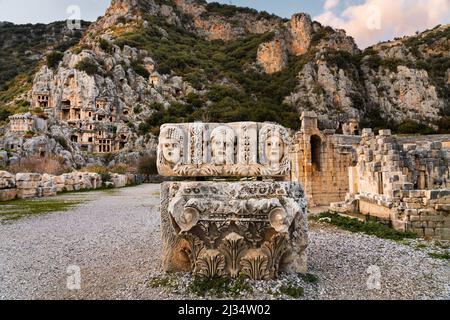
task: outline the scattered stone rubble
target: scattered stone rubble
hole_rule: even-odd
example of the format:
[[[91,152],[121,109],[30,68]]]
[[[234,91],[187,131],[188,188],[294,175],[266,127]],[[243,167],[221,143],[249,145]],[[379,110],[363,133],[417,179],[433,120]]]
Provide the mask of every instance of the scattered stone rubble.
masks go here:
[[[85,172],[76,172],[68,173],[58,176],[46,174],[28,173],[19,173],[15,175],[4,171],[0,171],[0,201],[7,201],[15,199],[23,199],[41,197],[49,197],[54,196],[60,192],[70,191],[91,190],[102,188],[121,188],[130,185],[141,184],[143,181],[142,176],[131,174],[122,175],[113,173],[108,181],[103,182],[101,174]]]

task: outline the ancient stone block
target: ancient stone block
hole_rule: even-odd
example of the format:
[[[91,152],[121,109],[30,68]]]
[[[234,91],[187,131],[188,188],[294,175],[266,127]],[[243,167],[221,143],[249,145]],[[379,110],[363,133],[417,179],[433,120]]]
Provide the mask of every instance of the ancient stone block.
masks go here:
[[[27,189],[19,189],[18,187],[17,192],[17,198],[22,199],[32,198],[40,196],[37,188]]]
[[[406,208],[411,209],[418,209],[422,208],[422,205],[420,203],[416,203],[412,202],[410,203],[406,203]]]
[[[306,249],[307,245],[307,232],[306,203],[303,190],[299,184],[284,182],[175,182],[162,184],[161,201],[161,214],[163,241],[163,262],[165,271],[192,271],[197,274],[209,277],[222,276],[236,277],[242,273],[253,279],[261,280],[275,278],[280,271],[305,273],[307,269]]]
[[[0,171],[0,189],[8,189],[15,188],[16,184],[15,176],[5,171]]]
[[[437,211],[446,212],[450,212],[450,204],[437,204],[435,207],[435,208]]]
[[[379,130],[379,136],[382,137],[387,137],[392,135],[392,134],[391,130],[386,129],[384,130]]]
[[[17,195],[17,189],[0,189],[0,201],[9,201],[15,199]]]
[[[225,124],[206,123],[177,124],[162,125],[158,149],[158,169],[160,174],[164,176],[211,176],[234,177],[261,176],[288,176],[290,172],[290,164],[289,153],[292,138],[288,130],[276,124],[247,122]]]

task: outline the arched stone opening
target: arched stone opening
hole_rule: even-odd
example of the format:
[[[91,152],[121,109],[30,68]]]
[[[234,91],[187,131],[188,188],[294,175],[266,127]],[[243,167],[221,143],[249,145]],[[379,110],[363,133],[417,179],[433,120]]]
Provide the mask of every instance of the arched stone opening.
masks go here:
[[[316,135],[313,135],[310,142],[311,146],[311,160],[313,168],[316,171],[321,171],[322,167],[321,159],[322,153],[322,141],[320,137]]]

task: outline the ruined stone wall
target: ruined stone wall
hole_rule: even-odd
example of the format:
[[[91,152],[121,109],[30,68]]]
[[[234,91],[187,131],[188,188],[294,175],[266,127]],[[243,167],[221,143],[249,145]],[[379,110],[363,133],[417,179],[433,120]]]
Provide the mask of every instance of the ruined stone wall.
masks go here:
[[[448,150],[442,147],[442,143],[430,141],[422,144],[405,143],[401,144],[397,137],[391,135],[390,130],[381,130],[377,138],[370,129],[364,129],[361,144],[357,149],[358,157],[358,164],[353,170],[351,184],[353,193],[359,193],[367,195],[382,195],[386,199],[396,198],[401,190],[430,190],[450,188],[449,167],[450,159]]]
[[[349,192],[346,202],[330,205],[333,210],[339,212],[354,212],[372,216],[390,222],[395,229],[406,231],[413,231],[422,236],[440,239],[450,239],[450,152],[441,141],[448,141],[446,137],[439,136],[437,141],[433,141],[433,136],[429,136],[425,139],[417,138],[417,143],[413,143],[414,139],[399,138],[391,135],[390,130],[381,130],[377,137],[370,129],[364,129],[360,145],[357,149],[358,158],[357,165],[349,168]]]
[[[341,135],[335,135],[334,130],[319,131],[317,124],[317,116],[313,113],[304,113],[302,116],[302,130],[296,135],[293,171],[293,179],[299,182],[304,186],[310,206],[322,206],[329,205],[330,203],[344,200],[349,190],[349,183],[348,168],[352,166],[354,155],[355,147],[359,142],[359,136]]]
[[[437,239],[450,239],[450,219],[449,215],[450,209],[450,190],[423,190],[403,191],[400,199],[401,205],[394,211],[392,219],[393,224],[397,229],[404,230],[409,230],[414,232],[421,236]]]

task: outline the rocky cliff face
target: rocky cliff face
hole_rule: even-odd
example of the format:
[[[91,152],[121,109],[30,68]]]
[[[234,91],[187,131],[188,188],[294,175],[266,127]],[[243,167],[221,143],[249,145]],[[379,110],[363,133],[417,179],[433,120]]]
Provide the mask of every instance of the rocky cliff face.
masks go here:
[[[42,62],[27,96],[33,110],[44,113],[49,123],[46,138],[56,142],[47,152],[68,151],[67,162],[76,167],[100,161],[94,154],[99,146],[95,141],[111,142],[110,150],[116,155],[108,160],[117,163],[154,149],[157,129],[163,122],[192,121],[237,121],[241,120],[274,121],[297,129],[299,112],[316,111],[323,128],[339,129],[348,120],[356,118],[363,126],[400,128],[402,123],[411,122],[436,130],[445,130],[445,116],[450,115],[449,98],[449,26],[442,26],[415,36],[380,44],[361,52],[344,30],[335,30],[315,22],[306,14],[296,14],[289,20],[250,9],[209,3],[199,0],[113,0],[105,15],[90,26],[79,43],[65,52],[58,64],[51,66]],[[42,142],[38,135],[17,154],[26,154]],[[18,137],[4,128],[3,141],[13,141]],[[89,146],[88,151],[82,149],[83,145]],[[60,136],[66,141],[60,144]]]
[[[82,30],[68,30],[66,22],[57,22],[46,25],[42,24],[37,24],[17,25],[10,23],[4,22],[0,24],[0,86],[2,86],[8,81],[12,79],[20,73],[28,69],[41,60],[49,50],[65,50],[78,43],[88,23],[82,22]]]
[[[39,65],[49,52],[64,51],[78,43],[89,23],[82,22],[82,30],[72,30],[68,28],[66,22],[57,22],[46,25],[44,24],[35,24],[17,25],[3,21],[0,25],[0,123],[4,122],[8,116],[17,112],[25,112],[29,105],[25,93],[31,86],[33,75]]]
[[[324,120],[330,119],[330,113],[335,127],[340,120],[337,114],[346,117],[355,117],[368,126],[383,126],[395,129],[407,122],[410,130],[411,123],[419,129],[420,124],[430,127],[428,131],[434,130],[449,131],[448,123],[450,112],[449,86],[448,75],[450,64],[448,47],[449,43],[450,25],[436,28],[419,35],[376,45],[360,53],[329,50],[321,48],[299,73],[299,85],[286,100],[294,104],[300,109],[311,109],[319,113]]]

